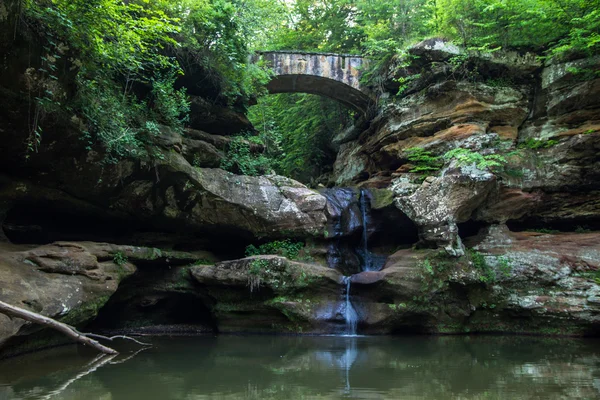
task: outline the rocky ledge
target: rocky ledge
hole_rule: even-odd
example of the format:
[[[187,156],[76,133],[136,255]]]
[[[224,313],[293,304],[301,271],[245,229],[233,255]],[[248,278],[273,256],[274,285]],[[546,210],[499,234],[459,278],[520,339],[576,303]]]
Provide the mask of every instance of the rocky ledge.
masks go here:
[[[123,280],[135,273],[138,267],[149,268],[157,265],[168,268],[197,261],[200,257],[191,253],[161,251],[157,249],[88,242],[57,242],[49,245],[37,246],[2,244],[0,248],[0,300],[41,314],[77,327],[83,327],[96,318],[99,312],[115,293]],[[1,356],[63,342],[62,338],[52,338],[45,332],[41,335],[32,335],[41,329],[37,326],[17,318],[10,318],[0,313],[0,338]]]
[[[279,256],[256,256],[237,260],[224,262],[211,266],[196,266],[191,269],[191,274],[200,285],[199,290],[203,292],[207,303],[214,314],[219,332],[326,333],[343,332],[344,321],[343,314],[342,275],[336,270],[312,263],[295,262]]]
[[[507,333],[559,335],[597,335],[600,331],[600,233],[545,234],[533,232],[513,233],[504,226],[491,226],[479,235],[468,240],[467,244],[471,249],[466,256],[456,259],[438,250],[402,250],[390,256],[383,270],[378,272],[365,272],[353,276],[354,299],[366,332],[375,333],[425,332],[430,333]]]

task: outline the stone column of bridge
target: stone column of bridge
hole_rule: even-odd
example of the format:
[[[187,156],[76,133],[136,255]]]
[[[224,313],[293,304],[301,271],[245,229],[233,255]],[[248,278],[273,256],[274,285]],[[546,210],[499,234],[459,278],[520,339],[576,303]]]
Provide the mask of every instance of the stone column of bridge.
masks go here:
[[[281,93],[298,92],[314,94],[329,97],[365,114],[371,105],[375,103],[375,98],[369,90],[360,83],[360,77],[367,64],[367,60],[359,56],[343,54],[323,53],[301,53],[289,51],[275,51],[271,52],[258,52],[253,57],[252,61],[264,60],[270,65],[274,73],[274,77],[267,86],[270,93]]]

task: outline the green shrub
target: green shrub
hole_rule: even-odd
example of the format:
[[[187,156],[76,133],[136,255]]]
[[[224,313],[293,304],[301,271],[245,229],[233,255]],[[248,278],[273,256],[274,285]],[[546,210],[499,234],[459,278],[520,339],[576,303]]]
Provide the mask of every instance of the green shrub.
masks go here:
[[[189,121],[190,103],[184,87],[176,91],[174,87],[176,78],[173,74],[173,76],[166,78],[159,77],[152,80],[152,108],[156,115],[156,119],[167,125],[177,128],[182,128],[185,123]]]
[[[263,244],[258,247],[251,245],[247,246],[245,252],[246,256],[267,255],[279,255],[287,258],[291,260],[295,260],[298,259],[300,251],[304,248],[304,242],[292,242],[289,238],[281,241],[275,241]]]
[[[113,263],[119,266],[121,266],[127,263],[128,262],[128,258],[123,252],[119,251],[113,255]]]
[[[486,262],[484,255],[477,251],[473,249],[468,249],[467,253],[474,267],[480,274],[479,280],[484,283],[492,283],[496,280],[496,276],[495,272],[491,266]]]
[[[262,153],[252,152],[249,141],[243,136],[238,136],[233,138],[229,144],[227,152],[224,159],[222,161],[220,167],[225,170],[232,172],[250,176],[256,176],[264,174],[268,174],[271,170],[271,160]]]

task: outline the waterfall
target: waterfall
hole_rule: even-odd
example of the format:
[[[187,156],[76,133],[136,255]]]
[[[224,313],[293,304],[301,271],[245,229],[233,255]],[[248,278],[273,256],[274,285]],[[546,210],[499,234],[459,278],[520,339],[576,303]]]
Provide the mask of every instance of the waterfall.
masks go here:
[[[343,278],[346,285],[345,304],[345,322],[346,326],[345,333],[347,335],[356,335],[357,329],[358,319],[358,315],[352,304],[351,299],[351,276],[347,276]]]
[[[368,207],[367,203],[369,200],[365,190],[361,188],[360,192],[359,201],[360,210],[362,215],[362,252],[363,260],[362,271],[368,271],[372,270],[373,263],[371,254],[368,249],[368,233],[367,229],[368,221],[367,207]]]
[[[369,228],[373,229],[378,226],[378,220],[371,220],[371,193],[366,189],[333,188],[320,191],[327,198],[328,232],[329,243],[326,256],[328,267],[336,269],[345,275],[343,282],[345,287],[345,293],[342,293],[339,315],[345,319],[344,335],[353,336],[357,334],[357,327],[359,320],[359,315],[352,303],[351,294],[351,275],[366,271],[377,271],[382,268],[385,258],[369,252]]]

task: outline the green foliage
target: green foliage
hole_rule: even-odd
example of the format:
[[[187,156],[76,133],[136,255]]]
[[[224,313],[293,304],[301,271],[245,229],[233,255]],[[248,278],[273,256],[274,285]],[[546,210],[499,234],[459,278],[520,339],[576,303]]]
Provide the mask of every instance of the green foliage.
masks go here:
[[[28,154],[36,151],[41,142],[42,122],[46,114],[60,110],[79,116],[88,129],[83,138],[89,145],[100,144],[107,150],[107,161],[114,161],[123,157],[140,157],[158,153],[148,150],[143,138],[148,133],[152,134],[159,123],[181,129],[188,120],[189,103],[185,89],[175,89],[175,80],[184,70],[199,69],[208,77],[204,83],[217,88],[216,98],[242,106],[258,93],[264,92],[264,85],[270,78],[264,66],[249,64],[248,42],[261,30],[259,24],[268,24],[260,19],[275,9],[267,0],[185,0],[176,2],[171,0],[136,0],[124,2],[117,0],[26,0],[22,3],[27,25],[37,30],[43,37],[45,52],[39,72],[47,82],[57,81],[57,64],[67,57],[77,68],[77,96],[73,104],[62,104],[51,84],[43,84],[31,97],[35,99],[35,113],[27,143]]]
[[[463,45],[484,50],[496,49],[500,47],[506,47],[544,50],[551,48],[550,55],[558,55],[572,51],[581,51],[591,54],[598,48],[599,39],[598,35],[600,22],[598,11],[600,4],[598,0],[587,1],[575,0],[437,0],[438,31],[452,38],[458,39]]]
[[[335,101],[314,95],[302,94],[280,94],[260,98],[257,105],[250,108],[248,116],[256,128],[260,130],[260,137],[265,149],[265,154],[271,161],[272,167],[280,174],[291,177],[302,182],[309,183],[322,174],[327,171],[327,166],[332,164],[335,158],[335,153],[331,149],[330,145],[334,134],[350,123],[351,112]]]
[[[123,252],[119,251],[113,255],[113,263],[119,266],[121,266],[127,263],[128,262],[128,258]]]
[[[498,268],[503,277],[507,278],[511,276],[513,268],[511,260],[507,257],[503,256],[497,258],[498,264]]]
[[[480,273],[479,280],[484,283],[492,283],[496,280],[496,276],[495,272],[491,266],[487,263],[484,255],[477,251],[473,249],[468,249],[467,252],[471,262],[474,268]]]
[[[531,138],[530,138],[520,143],[519,142],[518,148],[521,149],[545,149],[553,146],[557,144],[558,142],[559,141],[553,139],[547,140],[543,140]]]
[[[425,259],[422,263],[422,267],[426,274],[433,276],[435,274],[434,269],[429,259]]]
[[[238,102],[248,102],[257,92],[268,76],[265,69],[248,63],[249,50],[248,46],[266,34],[267,27],[272,27],[278,11],[283,11],[282,6],[265,0],[161,0],[156,3],[167,14],[178,18],[180,31],[178,39],[183,49],[177,54],[186,68],[201,68],[208,77],[207,81],[218,90],[217,97],[224,98],[231,104]]]
[[[253,260],[250,265],[248,270],[249,274],[257,276],[261,274],[269,265],[269,261],[268,260],[260,259],[256,259],[258,260]]]
[[[409,171],[414,173],[421,172],[431,172],[439,170],[443,165],[443,160],[438,156],[434,156],[431,152],[418,147],[414,147],[406,150],[407,159],[416,166]]]
[[[396,95],[398,96],[403,94],[409,87],[411,82],[420,78],[421,74],[413,74],[406,77],[401,77],[396,80],[400,85],[398,91]]]
[[[482,155],[481,153],[473,151],[469,149],[460,148],[456,148],[445,153],[443,157],[446,160],[450,160],[454,159],[458,161],[459,165],[475,165],[482,170],[502,167],[508,162],[502,155],[494,154]]]
[[[42,0],[24,2],[25,17],[44,37],[44,62],[39,72],[56,81],[56,61],[68,51],[73,64],[78,66],[76,80],[78,92],[73,104],[64,104],[54,101],[52,105],[84,117],[84,122],[88,128],[83,138],[90,145],[98,143],[106,148],[109,160],[127,156],[137,157],[147,154],[142,147],[140,134],[144,132],[147,123],[163,122],[169,124],[179,124],[187,112],[185,94],[172,89],[174,77],[180,70],[178,63],[163,51],[166,47],[177,45],[172,36],[179,32],[177,21],[147,2],[123,2],[112,0]],[[148,104],[133,93],[133,85],[149,85],[152,90],[152,111],[148,110]],[[48,103],[53,98],[40,98],[36,104],[48,110]]]
[[[112,81],[106,79],[92,80],[82,78],[78,80],[79,88],[75,102],[87,122],[87,128],[82,139],[88,143],[88,151],[95,142],[101,143],[107,151],[109,161],[128,156],[137,157],[141,156],[144,151],[139,135],[141,123],[140,118],[146,113],[145,104],[130,96],[122,96]]]
[[[551,56],[557,56],[574,51],[589,55],[597,54],[600,43],[600,0],[406,0],[393,2],[377,0],[297,0],[285,2],[288,10],[279,8],[274,13],[279,20],[286,19],[265,43],[269,49],[295,49],[312,51],[352,52],[368,55],[373,61],[372,68],[376,70],[387,67],[393,56],[412,43],[432,35],[444,37],[458,42],[469,48],[485,51],[492,51],[503,48],[544,51]],[[371,71],[368,76],[375,79],[378,74]]]
[[[160,122],[173,127],[180,128],[189,120],[190,105],[185,87],[175,91],[174,85],[176,77],[172,76],[168,78],[159,77],[152,80],[152,90],[151,94],[152,102],[152,108],[155,112],[155,119]]]
[[[291,260],[295,260],[299,258],[299,253],[304,247],[304,242],[292,242],[289,238],[281,241],[275,241],[263,244],[258,247],[251,245],[247,246],[245,253],[247,257],[259,255],[279,255],[287,258]]]
[[[224,159],[222,161],[220,167],[228,171],[250,176],[256,176],[269,173],[272,169],[271,160],[262,153],[257,151],[252,151],[251,146],[250,138],[245,136],[237,136],[232,139],[228,146],[228,149]]]
[[[437,171],[443,167],[444,161],[457,160],[459,165],[475,165],[480,169],[490,169],[503,167],[508,162],[503,156],[496,154],[483,155],[470,149],[458,148],[448,151],[442,156],[434,156],[431,152],[417,147],[406,149],[407,155],[407,159],[416,165],[409,172],[423,172],[427,173]]]

